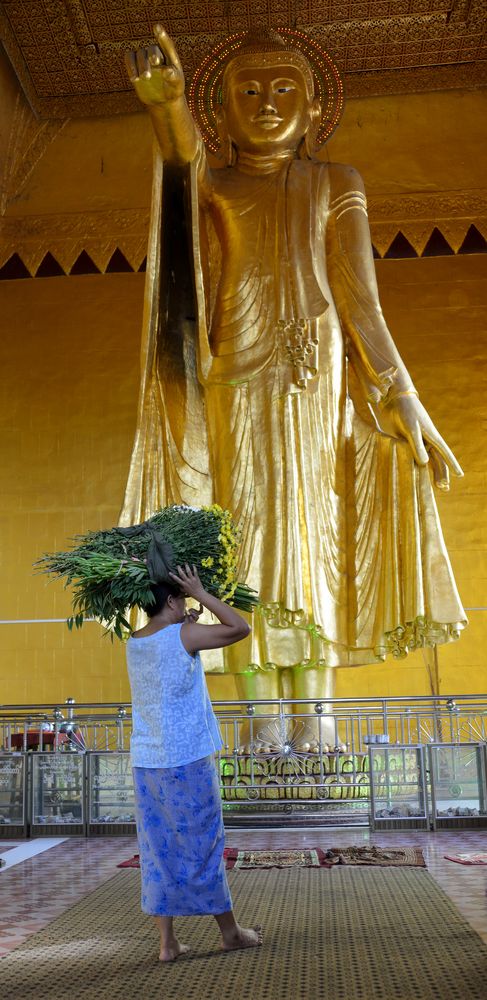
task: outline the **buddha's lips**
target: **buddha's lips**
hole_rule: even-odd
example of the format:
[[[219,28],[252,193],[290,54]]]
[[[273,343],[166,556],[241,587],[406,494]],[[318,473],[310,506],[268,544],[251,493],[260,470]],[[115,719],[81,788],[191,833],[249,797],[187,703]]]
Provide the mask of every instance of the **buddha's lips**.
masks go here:
[[[279,124],[284,120],[276,115],[265,114],[257,116],[253,119],[255,123],[266,125],[274,126]]]

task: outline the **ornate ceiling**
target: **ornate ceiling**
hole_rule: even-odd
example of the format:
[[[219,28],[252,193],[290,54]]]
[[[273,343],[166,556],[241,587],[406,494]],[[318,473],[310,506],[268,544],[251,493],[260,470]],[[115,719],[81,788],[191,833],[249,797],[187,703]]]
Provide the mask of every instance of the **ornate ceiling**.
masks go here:
[[[171,3],[154,0],[6,0],[0,3],[0,38],[34,112],[41,118],[61,118],[137,111],[139,106],[126,79],[123,62],[124,51],[150,42],[152,25],[159,20],[175,40],[188,80],[207,52],[229,34],[260,25],[296,27],[305,31],[331,53],[343,74],[348,97],[455,88],[474,88],[487,84],[486,57],[487,0],[289,0],[177,0]]]

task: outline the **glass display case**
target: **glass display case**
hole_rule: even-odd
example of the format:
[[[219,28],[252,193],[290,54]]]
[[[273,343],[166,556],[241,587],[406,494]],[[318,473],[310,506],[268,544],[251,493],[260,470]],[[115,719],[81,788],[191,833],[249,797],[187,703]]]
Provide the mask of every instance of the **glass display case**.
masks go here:
[[[0,752],[0,838],[9,839],[29,836],[106,835],[134,835],[136,831],[133,784],[129,753],[125,751],[82,751],[60,749],[56,751]],[[464,743],[394,744],[369,743],[361,775],[368,782],[363,786],[365,810],[370,775],[370,825],[372,830],[391,829],[446,829],[487,827],[487,743]],[[317,787],[317,801],[325,789],[327,799],[343,798],[343,790],[334,784]],[[230,758],[221,758],[224,799],[230,799],[224,765]],[[239,787],[237,791],[247,799],[253,788]],[[348,755],[345,761],[353,770],[355,759]],[[346,804],[326,802],[328,810]],[[327,776],[333,783],[339,775],[331,772]],[[225,809],[237,804],[231,801],[224,801]],[[293,809],[293,802],[283,807]],[[232,779],[230,791],[235,791]]]
[[[431,808],[433,829],[464,828],[487,827],[486,744],[480,743],[444,744],[446,743],[428,745],[428,761],[431,792]]]
[[[425,829],[429,827],[424,747],[420,745],[391,745],[370,744],[369,749],[370,781],[370,825],[372,830],[391,829]]]
[[[46,835],[79,835],[85,833],[84,786],[85,757],[84,753],[69,752],[30,754],[31,776],[31,832],[33,836]]]
[[[0,753],[0,838],[8,838],[25,837],[27,832],[26,787],[26,758],[24,754],[18,753]]]
[[[88,768],[88,807],[87,812],[88,834],[93,835],[135,834],[134,791],[129,752],[95,752],[87,754]]]

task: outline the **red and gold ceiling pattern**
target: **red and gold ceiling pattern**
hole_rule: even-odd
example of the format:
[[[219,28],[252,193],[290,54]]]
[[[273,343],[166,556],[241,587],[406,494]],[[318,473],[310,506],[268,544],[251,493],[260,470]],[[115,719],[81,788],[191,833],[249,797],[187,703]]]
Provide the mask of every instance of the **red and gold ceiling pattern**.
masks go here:
[[[487,0],[327,0],[188,0],[184,2],[158,2],[154,0],[4,0],[0,5],[0,38],[35,113],[43,118],[107,114],[137,110],[138,106],[124,72],[123,55],[127,49],[150,43],[153,23],[160,21],[175,40],[188,80],[209,51],[230,34],[260,25],[296,27],[328,50],[342,72],[348,96],[419,91],[457,87],[478,87],[486,84],[487,22]]]

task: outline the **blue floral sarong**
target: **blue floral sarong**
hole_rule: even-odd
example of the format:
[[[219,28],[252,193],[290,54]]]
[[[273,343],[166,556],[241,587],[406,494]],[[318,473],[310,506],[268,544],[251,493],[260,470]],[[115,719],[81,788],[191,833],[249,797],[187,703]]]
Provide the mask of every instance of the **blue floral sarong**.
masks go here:
[[[224,832],[218,776],[215,759],[212,755],[184,765],[170,768],[133,768],[137,828],[142,882],[141,901],[142,911],[150,915],[183,916],[223,913],[233,908],[226,876],[223,856]]]

